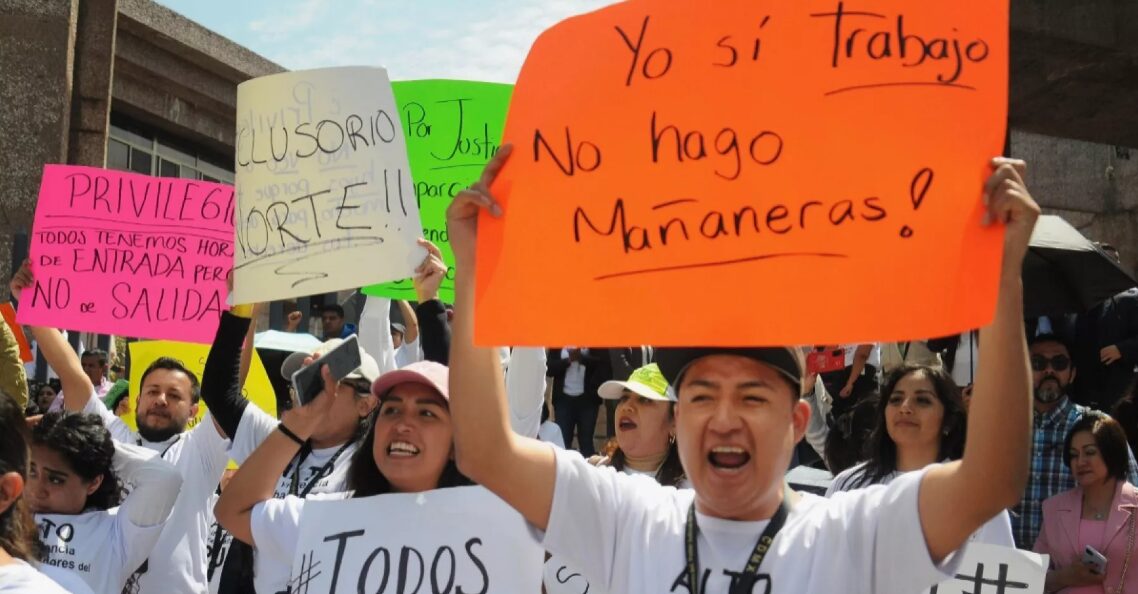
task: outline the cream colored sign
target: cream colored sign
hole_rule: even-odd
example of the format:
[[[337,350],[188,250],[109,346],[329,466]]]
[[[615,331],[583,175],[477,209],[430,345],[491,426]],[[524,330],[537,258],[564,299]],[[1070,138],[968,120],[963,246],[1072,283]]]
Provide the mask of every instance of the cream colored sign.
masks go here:
[[[238,86],[236,142],[236,196],[234,262],[234,303],[274,300],[333,291],[409,277],[426,252],[414,243],[422,229],[399,115],[386,71],[376,67],[342,67],[276,74],[247,81]]]

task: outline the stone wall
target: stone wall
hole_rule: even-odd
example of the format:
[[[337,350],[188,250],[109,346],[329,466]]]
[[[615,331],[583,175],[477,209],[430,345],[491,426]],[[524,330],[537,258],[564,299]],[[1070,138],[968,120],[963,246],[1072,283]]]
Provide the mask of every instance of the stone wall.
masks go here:
[[[1027,183],[1033,195],[1048,212],[1061,215],[1091,239],[1112,244],[1119,249],[1125,267],[1133,273],[1138,271],[1138,185],[1138,149],[1057,138],[1013,130],[1011,137],[1011,155],[1028,161],[1029,166]]]

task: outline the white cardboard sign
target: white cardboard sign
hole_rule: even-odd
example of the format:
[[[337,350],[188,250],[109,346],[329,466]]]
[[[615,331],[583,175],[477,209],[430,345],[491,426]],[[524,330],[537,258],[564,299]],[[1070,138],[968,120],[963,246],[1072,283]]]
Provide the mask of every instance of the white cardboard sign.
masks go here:
[[[415,244],[422,228],[407,156],[405,139],[387,71],[376,67],[343,67],[282,73],[254,79],[238,85],[235,172],[236,197],[234,263],[234,302],[239,303],[274,300],[346,289],[410,277],[427,252]]]
[[[418,594],[523,592],[540,593],[544,552],[528,524],[513,508],[482,487],[458,487],[413,494],[394,494],[338,501],[314,500],[306,501],[290,581],[293,594],[375,593],[380,594]]]
[[[956,577],[941,583],[930,590],[930,594],[980,594],[984,593],[1019,594],[1042,594],[1049,558],[1032,552],[1003,546],[981,543],[970,543],[957,569]]]

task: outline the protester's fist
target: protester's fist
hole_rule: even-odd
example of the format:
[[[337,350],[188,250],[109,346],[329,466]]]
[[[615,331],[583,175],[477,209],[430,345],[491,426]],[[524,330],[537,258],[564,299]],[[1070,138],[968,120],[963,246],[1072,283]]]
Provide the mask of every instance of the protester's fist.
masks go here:
[[[417,243],[428,251],[428,255],[416,270],[413,279],[413,284],[419,303],[438,299],[439,288],[448,271],[447,266],[438,247],[428,240],[420,238]]]
[[[512,145],[507,144],[502,146],[485,167],[479,180],[455,196],[447,210],[447,226],[450,244],[455,257],[456,265],[465,265],[472,262],[477,235],[477,220],[481,209],[486,209],[494,216],[501,216],[502,210],[490,193],[489,189],[512,152]]]
[[[839,393],[839,397],[843,398],[847,398],[851,396],[853,391],[853,384],[847,384],[841,389]]]
[[[1119,348],[1115,345],[1111,345],[1101,349],[1100,354],[1101,362],[1105,365],[1110,365],[1122,359],[1122,355]]]
[[[289,332],[294,332],[298,329],[303,317],[301,312],[298,310],[289,313],[286,320],[286,330]]]
[[[25,260],[15,274],[10,283],[10,290],[12,297],[19,299],[23,289],[31,286],[34,282],[34,278],[31,271],[30,260]]]
[[[1023,180],[1026,172],[1026,163],[1021,160],[997,157],[991,163],[995,170],[985,183],[984,192],[984,203],[987,208],[983,221],[985,225],[996,222],[1005,224],[1004,265],[1019,274],[1032,232],[1041,211],[1039,206],[1030,195]]]

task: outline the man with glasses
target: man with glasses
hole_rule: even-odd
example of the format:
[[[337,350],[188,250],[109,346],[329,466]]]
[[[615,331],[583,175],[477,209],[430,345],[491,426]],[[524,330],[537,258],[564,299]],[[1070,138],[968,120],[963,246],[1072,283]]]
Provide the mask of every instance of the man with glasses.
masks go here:
[[[1045,499],[1060,492],[1074,488],[1075,483],[1069,469],[1064,463],[1064,445],[1069,429],[1090,409],[1072,402],[1068,395],[1068,388],[1076,376],[1070,349],[1062,339],[1052,334],[1041,334],[1031,339],[1029,347],[1034,386],[1034,425],[1030,471],[1027,488],[1019,505],[1014,508],[1012,516],[1013,532],[1018,548],[1030,549],[1034,545],[1042,519],[1042,504]],[[1130,480],[1132,484],[1138,479],[1138,465],[1130,452]]]

